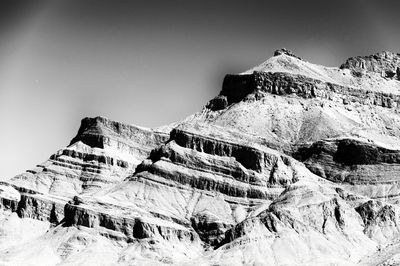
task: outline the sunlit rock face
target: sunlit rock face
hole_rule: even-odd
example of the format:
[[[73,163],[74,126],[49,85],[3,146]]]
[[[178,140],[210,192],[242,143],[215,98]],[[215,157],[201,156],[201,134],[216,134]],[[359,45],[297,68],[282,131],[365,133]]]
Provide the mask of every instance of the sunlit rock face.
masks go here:
[[[352,70],[359,75],[362,75],[362,71],[366,71],[378,73],[387,78],[395,78],[399,79],[400,78],[398,74],[400,67],[400,54],[393,53],[388,51],[382,51],[384,52],[377,53],[373,55],[367,56],[360,56],[349,58],[345,63],[341,65],[342,70],[346,68]]]
[[[107,187],[113,184],[120,182],[128,175],[133,173],[137,165],[150,154],[151,150],[167,140],[168,134],[112,121],[102,117],[86,118],[82,120],[77,136],[72,139],[70,145],[58,151],[54,154],[50,156],[49,160],[24,173],[13,178],[10,183],[23,190],[27,189],[58,196],[72,197],[79,194],[86,193],[91,193]]]
[[[286,49],[279,49],[267,61],[245,72],[226,76],[220,94],[208,102],[201,111],[179,122],[157,129],[148,129],[113,121],[102,117],[83,119],[79,131],[68,146],[51,155],[47,161],[0,185],[1,214],[0,265],[98,265],[158,265],[169,264],[188,265],[365,265],[371,262],[390,263],[398,259],[397,251],[399,235],[400,116],[398,110],[400,102],[400,84],[398,80],[398,54],[383,52],[371,56],[350,58],[340,68],[324,67],[307,62]]]

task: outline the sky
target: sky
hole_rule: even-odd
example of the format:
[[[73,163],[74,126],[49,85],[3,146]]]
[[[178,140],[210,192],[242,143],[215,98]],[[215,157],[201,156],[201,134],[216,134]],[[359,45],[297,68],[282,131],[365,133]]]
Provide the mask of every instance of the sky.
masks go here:
[[[350,56],[366,55],[385,50],[399,52],[400,36],[399,1],[339,0],[331,1],[309,0],[295,1],[193,1],[55,0],[0,0],[0,179],[10,178],[48,159],[51,154],[66,146],[75,135],[83,117],[105,116],[113,120],[149,127],[156,127],[180,120],[201,109],[204,104],[219,93],[225,74],[241,72],[261,63],[273,55],[275,49],[286,47],[307,61],[328,66],[338,66]]]

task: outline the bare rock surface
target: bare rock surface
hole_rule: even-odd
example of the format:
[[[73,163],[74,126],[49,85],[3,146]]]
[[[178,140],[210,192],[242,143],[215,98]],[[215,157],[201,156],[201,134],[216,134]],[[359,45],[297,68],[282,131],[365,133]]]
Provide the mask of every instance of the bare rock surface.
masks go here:
[[[168,134],[112,121],[102,117],[86,118],[82,120],[77,136],[72,139],[70,145],[58,151],[54,154],[45,162],[26,172],[11,179],[10,183],[24,190],[32,190],[44,193],[68,197],[72,197],[78,194],[87,193],[91,193],[115,183],[122,181],[126,176],[134,172],[137,165],[150,154],[151,150],[168,139]]]
[[[56,152],[45,162],[28,171],[0,184],[0,265],[7,265],[308,265],[390,265],[399,262],[400,182],[400,109],[399,54],[384,52],[370,56],[349,58],[341,67],[324,67],[307,62],[286,49],[279,49],[267,61],[243,73],[226,76],[220,94],[208,102],[201,111],[181,121],[154,130],[117,122],[101,117],[83,119],[79,131],[68,146]]]
[[[398,79],[400,78],[397,74],[399,73],[400,65],[400,55],[387,51],[382,51],[384,52],[377,53],[373,55],[367,56],[359,56],[350,58],[343,64],[341,66],[342,69],[350,69],[359,74],[364,70],[380,74],[384,77],[389,78],[394,78],[396,74]]]

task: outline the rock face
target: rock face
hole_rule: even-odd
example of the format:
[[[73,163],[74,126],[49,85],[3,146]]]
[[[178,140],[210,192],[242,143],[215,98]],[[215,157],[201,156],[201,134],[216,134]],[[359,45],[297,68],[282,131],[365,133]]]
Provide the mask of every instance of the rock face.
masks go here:
[[[375,144],[356,139],[337,139],[333,140],[322,140],[314,143],[306,147],[300,147],[295,157],[304,162],[309,169],[316,174],[331,181],[342,184],[348,189],[371,198],[380,199],[397,204],[399,201],[400,191],[398,175],[399,166],[399,150],[395,150],[384,148]]]
[[[343,64],[341,66],[342,69],[346,68],[355,71],[360,71],[364,70],[377,73],[382,75],[383,77],[392,78],[396,75],[398,79],[399,77],[397,74],[399,70],[400,64],[400,55],[388,51],[384,51],[373,55],[367,56],[359,56],[350,58]]]
[[[27,189],[35,191],[59,196],[72,197],[78,194],[87,193],[92,193],[106,187],[121,181],[128,175],[133,173],[137,165],[150,154],[151,150],[159,145],[168,139],[168,134],[147,129],[128,125],[113,121],[100,117],[94,118],[86,118],[82,120],[77,136],[72,139],[70,145],[50,156],[49,160],[26,172],[13,178],[10,183],[23,190]]]
[[[329,68],[308,63],[284,48],[275,52],[272,58],[244,73],[225,76],[220,94],[208,102],[202,110],[178,123],[158,129],[147,129],[117,122],[101,117],[83,119],[79,131],[68,146],[51,155],[48,161],[0,185],[1,223],[3,227],[0,238],[0,264],[60,265],[126,264],[151,265],[176,264],[215,265],[349,265],[396,261],[396,253],[392,247],[397,247],[400,234],[399,222],[400,182],[400,109],[399,55],[385,52],[370,56],[349,58],[340,68]],[[9,229],[11,222],[19,233]]]

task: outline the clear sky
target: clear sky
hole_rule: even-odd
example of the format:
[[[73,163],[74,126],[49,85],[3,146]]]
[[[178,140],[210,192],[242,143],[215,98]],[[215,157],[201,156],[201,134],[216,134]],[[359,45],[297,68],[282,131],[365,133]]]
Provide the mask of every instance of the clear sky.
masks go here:
[[[340,65],[349,56],[364,55],[384,50],[399,52],[400,36],[399,1],[338,0],[332,1],[283,1],[189,1],[57,0],[42,1],[0,0],[0,178],[8,178],[46,160],[51,154],[68,144],[77,131],[82,117],[102,115],[114,120],[150,127],[158,126],[179,120],[201,109],[204,104],[219,92],[225,74],[240,72],[260,63],[271,56],[276,48],[286,47],[307,61],[330,66]]]

